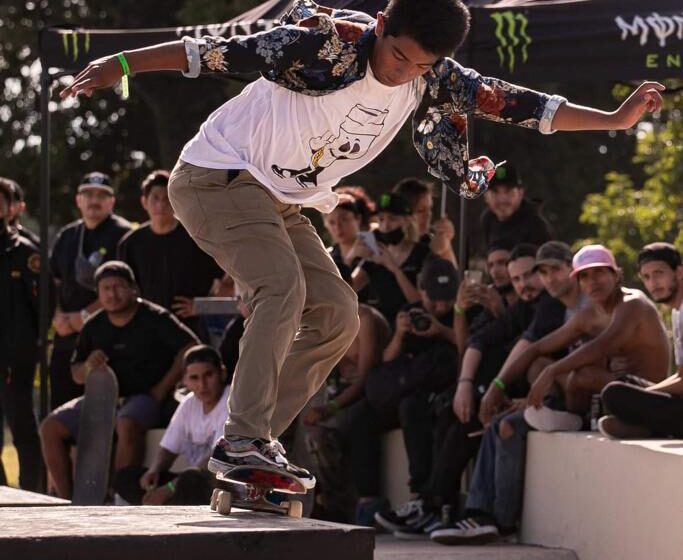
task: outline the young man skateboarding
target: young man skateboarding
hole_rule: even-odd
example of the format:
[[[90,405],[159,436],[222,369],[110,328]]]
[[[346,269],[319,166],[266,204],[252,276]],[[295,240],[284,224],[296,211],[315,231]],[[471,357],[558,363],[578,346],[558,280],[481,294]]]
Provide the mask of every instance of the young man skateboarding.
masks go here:
[[[246,328],[230,400],[230,416],[209,467],[225,472],[239,463],[278,465],[306,479],[311,487],[316,482],[311,475],[287,462],[277,439],[321,384],[356,336],[358,321],[356,295],[344,282],[309,221],[299,213],[302,205],[330,213],[338,200],[331,188],[343,177],[363,168],[387,146],[412,114],[414,142],[431,173],[468,196],[478,195],[482,189],[468,187],[465,165],[467,161],[466,114],[552,132],[556,130],[626,129],[634,125],[645,111],[659,109],[661,84],[645,83],[612,114],[571,104],[561,97],[546,95],[482,76],[448,58],[464,40],[469,26],[469,12],[459,0],[394,0],[374,19],[362,13],[320,7],[310,0],[297,0],[278,28],[248,36],[190,38],[108,56],[91,63],[61,95],[90,95],[97,89],[113,86],[124,74],[175,69],[192,78],[203,72],[260,72],[262,76],[212,114],[181,153],[169,185],[169,195],[178,218],[199,245],[233,276],[252,314]]]

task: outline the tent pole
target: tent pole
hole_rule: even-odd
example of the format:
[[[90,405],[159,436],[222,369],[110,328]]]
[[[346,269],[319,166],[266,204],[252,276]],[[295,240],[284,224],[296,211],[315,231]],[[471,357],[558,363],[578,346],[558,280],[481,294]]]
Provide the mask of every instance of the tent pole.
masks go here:
[[[50,325],[50,279],[48,259],[50,202],[50,159],[49,155],[50,139],[50,116],[49,111],[50,89],[53,80],[46,67],[41,74],[41,137],[40,170],[40,254],[41,261],[40,274],[39,307],[39,341],[40,375],[40,417],[41,421],[47,414],[48,410],[48,332]]]

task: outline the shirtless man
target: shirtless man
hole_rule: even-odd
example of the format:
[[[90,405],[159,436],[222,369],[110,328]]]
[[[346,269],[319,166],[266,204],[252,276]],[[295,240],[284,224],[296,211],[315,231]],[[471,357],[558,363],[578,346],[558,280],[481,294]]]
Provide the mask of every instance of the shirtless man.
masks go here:
[[[527,351],[541,355],[547,355],[570,346],[583,338],[591,339],[564,358],[547,366],[535,381],[529,393],[525,420],[538,429],[551,428],[556,425],[554,416],[566,414],[543,406],[543,398],[558,384],[565,396],[567,411],[581,416],[589,410],[591,395],[601,392],[607,383],[621,379],[644,385],[664,379],[670,369],[670,349],[666,331],[655,306],[641,291],[622,287],[620,283],[622,275],[611,252],[601,245],[587,245],[574,255],[572,275],[578,277],[580,288],[594,304],[583,309],[559,329],[535,343]]]

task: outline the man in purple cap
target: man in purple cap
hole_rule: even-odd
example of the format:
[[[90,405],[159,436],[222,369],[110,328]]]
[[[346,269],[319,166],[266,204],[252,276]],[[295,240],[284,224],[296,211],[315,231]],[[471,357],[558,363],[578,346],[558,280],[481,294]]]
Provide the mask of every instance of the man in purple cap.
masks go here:
[[[551,354],[583,340],[590,339],[565,357],[547,366],[539,376],[530,390],[525,418],[530,425],[542,431],[575,430],[580,428],[583,415],[589,411],[592,395],[598,393],[610,382],[619,380],[643,386],[663,380],[670,370],[670,347],[666,331],[656,307],[643,292],[621,286],[622,273],[609,249],[601,245],[587,245],[580,249],[573,258],[572,275],[578,279],[582,292],[586,294],[593,304],[579,311],[561,328],[535,343],[542,354]],[[543,405],[544,399],[552,390],[557,385],[564,393],[567,412],[554,410]]]

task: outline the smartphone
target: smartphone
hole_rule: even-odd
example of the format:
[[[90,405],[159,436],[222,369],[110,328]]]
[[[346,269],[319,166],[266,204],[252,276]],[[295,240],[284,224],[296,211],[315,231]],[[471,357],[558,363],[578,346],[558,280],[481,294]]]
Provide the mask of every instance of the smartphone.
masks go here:
[[[464,280],[467,286],[476,286],[482,284],[483,280],[483,272],[480,270],[464,270]]]
[[[373,255],[379,255],[379,249],[376,238],[372,231],[362,231],[357,234],[362,240],[367,247],[369,248]]]

